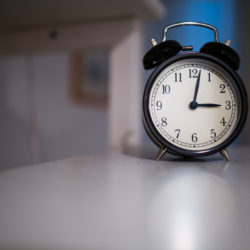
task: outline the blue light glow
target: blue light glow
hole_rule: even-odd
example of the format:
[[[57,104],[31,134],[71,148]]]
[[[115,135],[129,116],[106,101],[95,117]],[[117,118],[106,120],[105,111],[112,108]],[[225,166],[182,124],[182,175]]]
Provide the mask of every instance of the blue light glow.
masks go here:
[[[190,0],[188,5],[187,12],[187,20],[193,20],[208,23],[214,26],[218,29],[219,33],[220,41],[223,42],[227,39],[233,40],[234,34],[234,0],[206,1],[200,1]],[[194,47],[198,50],[202,44],[213,39],[213,34],[206,30],[197,30],[197,28],[192,28],[187,34],[189,38],[197,37],[194,41]]]
[[[234,44],[234,32],[235,14],[234,16],[235,8],[235,0],[205,0],[201,1],[195,0],[182,0],[176,1],[170,0],[166,2],[167,14],[165,19],[160,22],[159,26],[159,30],[165,26],[172,23],[186,21],[195,21],[202,22],[210,24],[214,26],[218,29],[220,41],[223,42],[228,39]],[[179,41],[183,45],[193,45],[195,51],[199,51],[202,45],[209,41],[213,41],[214,37],[212,31],[203,28],[197,27],[182,27],[170,31],[167,35],[167,39],[173,39]]]

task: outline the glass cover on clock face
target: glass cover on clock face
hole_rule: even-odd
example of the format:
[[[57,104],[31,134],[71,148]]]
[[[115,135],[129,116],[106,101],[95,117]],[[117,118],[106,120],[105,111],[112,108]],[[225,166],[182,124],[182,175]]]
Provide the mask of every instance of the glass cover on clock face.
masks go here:
[[[207,150],[216,146],[222,143],[229,137],[236,127],[241,107],[238,101],[239,94],[233,79],[222,67],[212,62],[199,58],[192,59],[183,59],[172,64],[163,69],[155,79],[150,91],[148,107],[151,118],[155,128],[166,141],[180,148],[194,151]]]

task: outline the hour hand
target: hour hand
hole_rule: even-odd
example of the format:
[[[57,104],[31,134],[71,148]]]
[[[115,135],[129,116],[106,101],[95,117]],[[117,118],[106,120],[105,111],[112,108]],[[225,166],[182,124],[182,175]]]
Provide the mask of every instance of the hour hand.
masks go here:
[[[189,104],[189,108],[193,110],[197,108],[198,107],[207,107],[209,108],[222,106],[220,104],[208,103],[202,103],[200,104],[196,102],[192,102]]]
[[[197,107],[217,107],[222,106],[220,104],[208,103],[203,103],[201,104],[197,103]]]

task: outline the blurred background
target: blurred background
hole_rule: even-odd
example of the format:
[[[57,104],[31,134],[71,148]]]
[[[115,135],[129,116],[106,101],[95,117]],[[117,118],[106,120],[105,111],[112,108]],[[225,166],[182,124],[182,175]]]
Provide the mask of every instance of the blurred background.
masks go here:
[[[182,21],[197,21],[211,24],[218,28],[220,41],[231,40],[231,45],[241,56],[241,66],[239,72],[250,94],[248,65],[250,61],[249,28],[250,18],[247,14],[250,8],[248,1],[230,0],[121,0],[93,1],[67,0],[34,1],[30,0],[0,0],[0,6],[0,151],[0,166],[7,167],[27,165],[81,155],[88,155],[127,145],[156,148],[145,134],[141,120],[141,103],[144,86],[150,73],[143,70],[142,57],[151,46],[150,40],[153,36],[157,41],[161,41],[163,28],[169,24]],[[213,32],[198,27],[187,27],[171,30],[167,38],[177,40],[183,45],[193,45],[196,52],[205,42],[213,40]],[[248,121],[246,127],[235,145],[250,143],[250,126]]]

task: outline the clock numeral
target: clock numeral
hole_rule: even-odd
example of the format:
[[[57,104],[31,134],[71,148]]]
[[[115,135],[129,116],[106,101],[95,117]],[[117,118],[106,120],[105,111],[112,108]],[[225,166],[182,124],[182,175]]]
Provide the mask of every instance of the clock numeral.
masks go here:
[[[166,94],[164,93],[169,94],[170,92],[170,85],[166,84],[168,85],[162,85],[162,94]]]
[[[189,78],[198,78],[198,70],[196,69],[189,69]]]
[[[219,92],[222,93],[226,93],[225,90],[225,84],[220,84],[221,91]]]
[[[209,71],[208,76],[208,82],[211,82],[211,73]]]
[[[198,140],[197,133],[193,133],[191,138],[194,143],[196,143]]]
[[[228,99],[227,101],[225,101],[226,106],[225,107],[226,110],[230,110],[231,108],[231,103]]]
[[[224,127],[226,124],[225,118],[224,116],[220,122]]]
[[[175,77],[175,82],[182,82],[182,73],[174,73]]]
[[[175,132],[177,132],[176,137],[177,138],[179,138],[180,132],[182,130],[178,129],[175,129]]]
[[[166,127],[167,125],[167,119],[168,118],[164,117],[160,120],[163,121],[161,123],[162,127]]]
[[[210,132],[211,130],[211,139],[214,139],[216,136],[215,129],[211,129]]]
[[[162,108],[162,102],[161,101],[157,101],[156,104],[157,110],[161,110]]]

